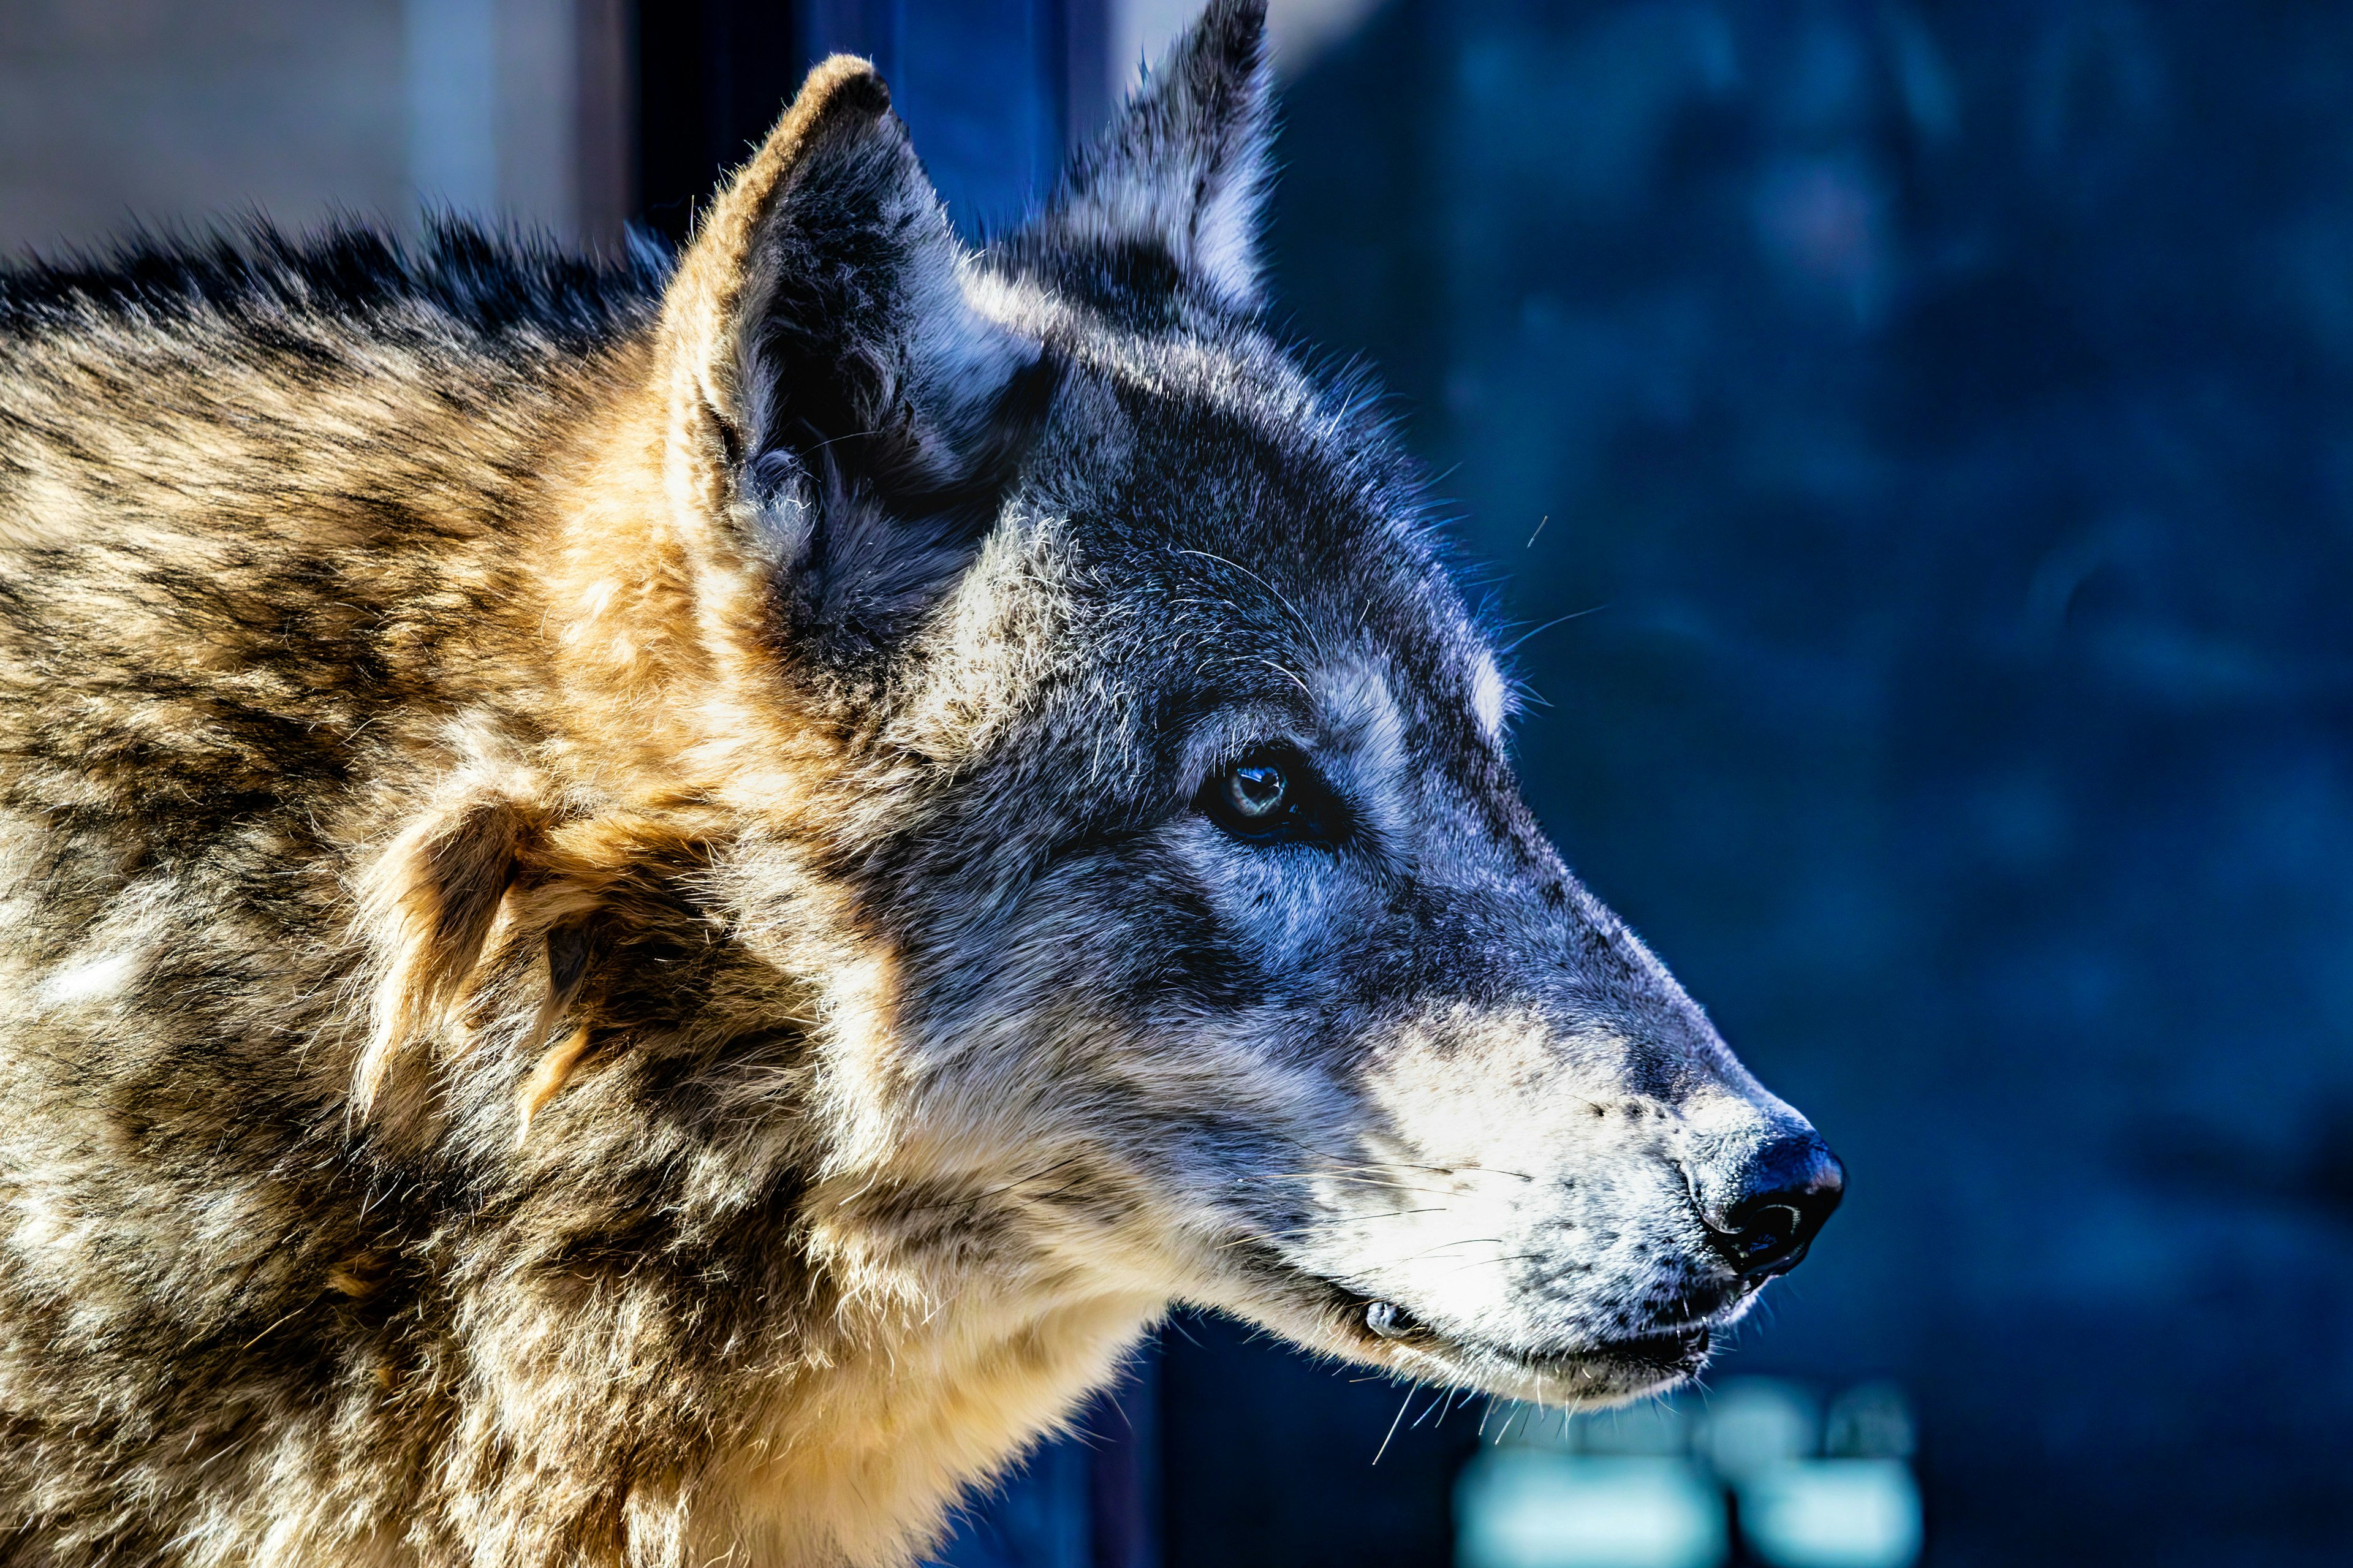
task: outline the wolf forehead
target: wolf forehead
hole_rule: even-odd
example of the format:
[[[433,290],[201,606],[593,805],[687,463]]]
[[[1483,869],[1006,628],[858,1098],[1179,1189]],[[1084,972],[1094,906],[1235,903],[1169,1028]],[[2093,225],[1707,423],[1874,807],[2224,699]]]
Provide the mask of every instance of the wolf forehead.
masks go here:
[[[1161,662],[1178,646],[1192,657],[1158,673],[1196,709],[1229,702],[1303,700],[1308,723],[1375,707],[1419,726],[1466,712],[1485,742],[1499,746],[1514,707],[1513,690],[1487,629],[1457,591],[1417,472],[1361,376],[1317,377],[1257,323],[1206,299],[1185,310],[1127,312],[1116,290],[1071,293],[1029,276],[976,268],[966,294],[983,315],[1036,345],[1055,369],[1054,407],[1006,501],[1004,525],[1029,531],[1035,551],[1078,563],[1118,619],[1096,651]],[[1000,569],[1034,573],[1027,552],[998,555]],[[986,557],[975,585],[991,586]]]

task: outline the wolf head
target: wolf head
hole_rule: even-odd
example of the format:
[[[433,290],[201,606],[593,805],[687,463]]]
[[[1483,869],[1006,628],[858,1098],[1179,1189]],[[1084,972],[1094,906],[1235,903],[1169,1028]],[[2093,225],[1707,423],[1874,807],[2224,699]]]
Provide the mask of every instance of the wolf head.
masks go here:
[[[880,83],[861,61],[829,61],[708,215],[667,290],[658,341],[664,505],[711,655],[699,763],[721,795],[775,826],[712,870],[746,941],[805,968],[810,868],[839,904],[819,998],[818,1116],[867,1255],[920,1260],[936,1281],[1033,1279],[1043,1292],[1214,1304],[1323,1350],[1418,1376],[1558,1403],[1618,1400],[1691,1374],[1766,1280],[1796,1263],[1841,1194],[1841,1167],[1801,1117],[1757,1085],[1656,958],[1569,874],[1522,802],[1507,754],[1514,687],[1446,574],[1410,464],[1356,389],[1310,374],[1260,319],[1257,236],[1270,123],[1261,5],[1219,0],[1029,225],[977,254],[959,245]]]

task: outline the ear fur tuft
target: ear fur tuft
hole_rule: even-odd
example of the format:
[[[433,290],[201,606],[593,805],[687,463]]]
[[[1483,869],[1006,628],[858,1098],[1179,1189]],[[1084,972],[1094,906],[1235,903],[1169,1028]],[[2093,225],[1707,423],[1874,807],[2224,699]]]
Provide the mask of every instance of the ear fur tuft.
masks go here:
[[[1254,310],[1261,302],[1259,242],[1271,157],[1272,90],[1263,0],[1215,0],[1189,33],[1176,43],[1104,133],[1075,161],[1049,207],[1022,237],[1024,244],[1050,247],[1157,250],[1181,275],[1198,281],[1231,308]]]
[[[576,1027],[564,1043],[541,1055],[517,1096],[517,1147],[527,1142],[534,1116],[562,1089],[591,1044],[591,1031],[585,1023]]]
[[[581,997],[590,962],[590,931],[586,920],[574,920],[549,929],[545,941],[547,990],[529,1037],[529,1049],[543,1045]],[[563,1088],[590,1044],[590,1027],[586,1022],[578,1023],[564,1042],[542,1054],[517,1095],[518,1146],[527,1140],[533,1117]]]

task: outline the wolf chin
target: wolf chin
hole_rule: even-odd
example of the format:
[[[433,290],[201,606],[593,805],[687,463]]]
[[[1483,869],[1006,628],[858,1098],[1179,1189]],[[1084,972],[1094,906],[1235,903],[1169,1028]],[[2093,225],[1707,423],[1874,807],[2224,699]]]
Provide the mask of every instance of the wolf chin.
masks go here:
[[[447,228],[410,257],[365,234],[130,249],[106,266],[27,267],[0,291],[0,1559],[11,1564],[902,1564],[927,1546],[952,1500],[1060,1421],[1172,1300],[1213,1307],[1396,1375],[1570,1406],[1620,1401],[1685,1378],[1836,1204],[1842,1175],[1808,1124],[1749,1077],[1655,958],[1567,872],[1520,799],[1506,755],[1514,687],[1446,574],[1414,472],[1357,386],[1312,374],[1261,321],[1255,238],[1267,162],[1268,79],[1258,5],[1220,0],[1029,225],[976,254],[960,245],[868,65],[825,63],[676,258],[592,268]]]

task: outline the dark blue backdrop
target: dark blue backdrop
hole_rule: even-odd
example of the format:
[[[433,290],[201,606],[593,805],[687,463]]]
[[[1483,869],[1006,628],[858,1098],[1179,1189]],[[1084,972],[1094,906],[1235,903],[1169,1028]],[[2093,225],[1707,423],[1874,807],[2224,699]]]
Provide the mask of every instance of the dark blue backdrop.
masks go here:
[[[2332,1565],[2353,1559],[2353,7],[2080,0],[1744,0],[1740,5],[1401,0],[1289,92],[1275,244],[1283,309],[1304,335],[1378,362],[1503,613],[1534,632],[1518,656],[1541,697],[1518,742],[1530,795],[1575,866],[1655,942],[1764,1078],[1816,1117],[1851,1163],[1852,1200],[1725,1370],[1900,1378],[1920,1405],[1933,1563]],[[1213,1460],[1172,1436],[1171,1519],[1198,1519],[1183,1563],[1432,1562],[1328,1532],[1346,1504],[1300,1498],[1286,1538],[1219,1528],[1212,1488],[1266,1461],[1252,1432],[1289,1426],[1282,1449],[1368,1457],[1395,1405],[1301,1428],[1302,1397],[1223,1418]],[[1224,1342],[1171,1363],[1171,1419],[1214,1430],[1185,1384],[1195,1361],[1234,1379],[1293,1377]],[[1401,1480],[1440,1506],[1437,1453]]]

